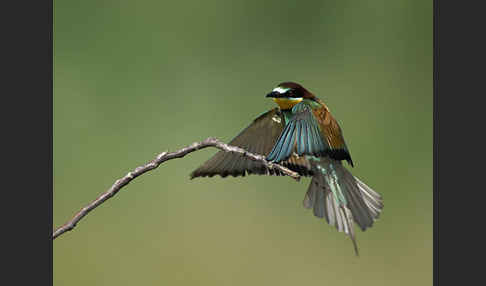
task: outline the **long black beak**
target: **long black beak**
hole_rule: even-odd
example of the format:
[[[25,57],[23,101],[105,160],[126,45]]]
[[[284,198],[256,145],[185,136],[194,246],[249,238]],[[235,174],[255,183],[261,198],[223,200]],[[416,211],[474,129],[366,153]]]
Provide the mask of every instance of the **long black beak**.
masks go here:
[[[281,97],[281,94],[277,92],[273,91],[269,93],[266,95],[266,97],[275,98]]]

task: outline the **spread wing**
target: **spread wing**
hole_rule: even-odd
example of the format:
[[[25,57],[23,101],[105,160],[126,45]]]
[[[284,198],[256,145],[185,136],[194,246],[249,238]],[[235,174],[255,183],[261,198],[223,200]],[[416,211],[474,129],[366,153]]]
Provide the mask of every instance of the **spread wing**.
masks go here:
[[[307,102],[300,102],[292,108],[292,115],[273,148],[267,157],[268,161],[281,162],[286,160],[295,153],[299,156],[306,155],[310,155],[318,157],[328,156],[333,159],[340,160],[346,159],[352,165],[353,165],[340,128],[335,120],[324,106],[314,109]]]
[[[238,146],[252,153],[265,156],[271,151],[283,129],[285,123],[284,118],[279,109],[275,108],[263,114],[257,118],[246,128],[237,135],[234,139],[229,142],[229,145]],[[244,176],[247,174],[283,175],[280,171],[267,168],[262,164],[237,154],[220,151],[202,165],[191,173],[191,179],[197,177],[211,177],[215,175],[219,175],[223,177],[230,175],[235,176]],[[287,167],[304,175],[309,175],[311,171],[311,167],[308,161],[304,158],[291,157],[282,164]]]

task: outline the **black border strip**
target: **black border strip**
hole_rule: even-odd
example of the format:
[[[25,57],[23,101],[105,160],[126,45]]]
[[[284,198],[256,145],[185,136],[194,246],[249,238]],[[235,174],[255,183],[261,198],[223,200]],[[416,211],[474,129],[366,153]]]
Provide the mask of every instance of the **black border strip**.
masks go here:
[[[48,28],[48,46],[49,54],[48,52],[47,77],[47,101],[46,108],[48,115],[48,161],[49,163],[47,180],[47,189],[48,221],[47,233],[48,237],[48,254],[47,285],[53,285],[53,241],[52,237],[53,225],[53,39],[53,23],[54,17],[53,12],[53,0],[47,0],[48,4]]]

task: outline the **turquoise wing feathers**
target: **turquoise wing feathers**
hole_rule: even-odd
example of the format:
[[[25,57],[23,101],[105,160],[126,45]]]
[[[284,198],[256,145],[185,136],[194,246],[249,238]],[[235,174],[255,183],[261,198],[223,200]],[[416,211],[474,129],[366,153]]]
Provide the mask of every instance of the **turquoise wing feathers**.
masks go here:
[[[322,156],[329,148],[327,141],[322,138],[319,124],[312,112],[312,107],[304,101],[299,103],[292,108],[290,118],[284,129],[277,140],[277,142],[267,157],[267,161],[279,162],[283,161],[290,157],[294,151],[298,156],[304,155]]]
[[[252,123],[229,142],[229,145],[237,146],[255,154],[260,154],[266,157],[275,145],[279,136],[283,132],[285,121],[284,116],[278,108],[274,108],[255,119]],[[234,153],[220,151],[191,173],[190,178],[203,177],[211,177],[218,174],[222,177],[226,177],[230,175],[235,177],[240,176],[245,176],[246,174],[275,175],[282,175],[280,171],[268,168],[259,162],[251,160]],[[304,158],[290,158],[281,164],[292,170],[299,172],[302,176],[307,176],[311,174],[310,163]]]

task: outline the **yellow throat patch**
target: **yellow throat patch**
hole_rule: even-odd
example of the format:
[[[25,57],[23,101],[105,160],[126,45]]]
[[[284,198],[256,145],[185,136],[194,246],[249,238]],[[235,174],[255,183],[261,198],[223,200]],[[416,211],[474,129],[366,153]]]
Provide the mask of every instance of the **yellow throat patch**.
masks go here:
[[[284,98],[280,97],[282,98],[273,98],[274,101],[279,105],[280,109],[284,110],[286,109],[290,109],[297,104],[303,100],[303,98]]]

